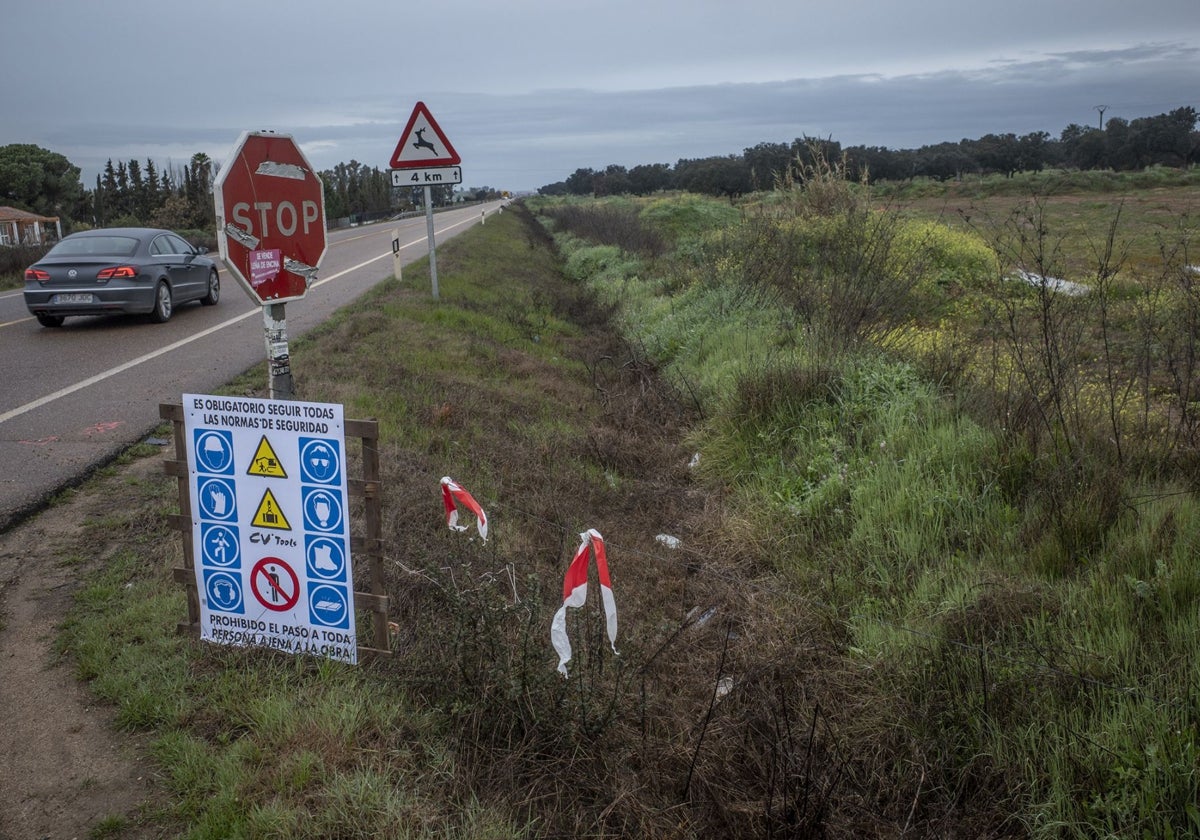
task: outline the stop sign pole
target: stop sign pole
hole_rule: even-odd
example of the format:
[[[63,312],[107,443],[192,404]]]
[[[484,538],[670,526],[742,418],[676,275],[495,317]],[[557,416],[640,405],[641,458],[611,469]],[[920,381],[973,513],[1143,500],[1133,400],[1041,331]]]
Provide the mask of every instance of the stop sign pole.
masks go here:
[[[271,399],[291,399],[294,395],[287,336],[285,303],[303,298],[314,281],[326,248],[324,194],[322,182],[291,135],[268,132],[243,132],[213,186],[219,250],[224,265],[252,299],[262,306]]]

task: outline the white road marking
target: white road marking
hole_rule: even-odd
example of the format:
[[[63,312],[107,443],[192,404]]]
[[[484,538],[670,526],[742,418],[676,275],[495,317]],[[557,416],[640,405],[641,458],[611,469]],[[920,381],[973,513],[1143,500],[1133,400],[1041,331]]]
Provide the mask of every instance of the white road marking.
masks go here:
[[[146,354],[1,414],[0,423],[7,421],[110,378],[232,325],[257,315],[261,317],[261,306],[208,328],[198,333]],[[392,257],[390,249],[386,253],[358,264],[314,283],[313,287],[319,286],[378,261]],[[443,228],[442,232],[474,222],[472,218]],[[404,248],[425,241],[425,236],[400,246]]]

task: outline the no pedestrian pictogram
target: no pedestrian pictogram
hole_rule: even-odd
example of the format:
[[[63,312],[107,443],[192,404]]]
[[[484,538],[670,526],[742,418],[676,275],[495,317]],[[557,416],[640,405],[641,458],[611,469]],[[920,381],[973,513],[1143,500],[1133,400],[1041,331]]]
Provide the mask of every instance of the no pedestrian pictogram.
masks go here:
[[[267,609],[278,612],[288,611],[295,607],[298,602],[300,594],[300,586],[297,574],[287,563],[276,557],[266,557],[257,562],[251,573],[250,586],[256,600]]]

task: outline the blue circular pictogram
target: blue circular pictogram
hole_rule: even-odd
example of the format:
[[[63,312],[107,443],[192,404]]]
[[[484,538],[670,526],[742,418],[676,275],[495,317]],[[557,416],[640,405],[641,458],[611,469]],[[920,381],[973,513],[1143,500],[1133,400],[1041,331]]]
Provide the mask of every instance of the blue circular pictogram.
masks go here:
[[[244,605],[240,575],[222,570],[205,571],[204,577],[208,606],[210,610],[232,613],[244,613]]]
[[[343,540],[324,536],[309,535],[306,539],[306,560],[307,570],[310,577],[328,581],[346,581],[346,560]]]
[[[340,494],[321,488],[305,487],[302,492],[304,497],[303,506],[305,525],[306,530],[317,531],[325,533],[342,533],[344,526],[342,503]]]
[[[222,478],[200,478],[197,484],[198,500],[201,518],[231,522],[236,521],[237,510],[235,486],[233,481]]]
[[[340,484],[340,451],[336,440],[316,438],[300,438],[300,457],[302,481],[323,484]]]
[[[194,433],[194,444],[198,470],[201,472],[219,474],[232,474],[234,465],[234,456],[232,434],[227,431],[197,429]]]
[[[234,567],[238,565],[240,560],[240,542],[237,528],[217,523],[204,523],[201,528],[202,560],[204,564],[225,567]]]
[[[343,588],[327,584],[321,584],[310,587],[309,596],[310,617],[313,623],[329,627],[348,628],[350,615],[348,598]]]

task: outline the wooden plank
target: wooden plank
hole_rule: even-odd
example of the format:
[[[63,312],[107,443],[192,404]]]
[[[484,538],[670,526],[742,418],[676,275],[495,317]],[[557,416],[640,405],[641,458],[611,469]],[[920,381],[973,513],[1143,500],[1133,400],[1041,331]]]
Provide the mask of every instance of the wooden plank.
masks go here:
[[[363,610],[386,615],[388,610],[389,600],[388,596],[358,591],[354,591],[354,608],[357,610]]]
[[[363,479],[365,483],[364,522],[366,538],[382,541],[382,497],[380,455],[377,423],[373,423],[370,428],[364,428],[361,432]],[[372,594],[383,598],[384,609],[373,613],[374,648],[382,650],[390,650],[385,579],[382,555],[382,551],[368,554],[370,573],[370,585]]]
[[[174,515],[168,520],[181,531],[183,542],[183,560],[185,569],[190,573],[192,582],[185,587],[188,615],[188,624],[198,626],[201,614],[198,591],[194,583],[194,558],[193,531],[190,518],[191,507],[190,494],[190,476],[187,468],[185,430],[185,416],[182,404],[159,404],[160,417],[172,421],[175,459],[164,464],[164,469],[167,474],[176,477],[179,497],[179,510],[186,513],[186,527],[181,528],[179,518],[184,514]],[[182,469],[177,468],[179,463],[183,465]]]
[[[163,460],[164,471],[168,476],[177,477],[189,477],[189,468],[186,461],[172,460]]]
[[[378,538],[370,538],[363,536],[353,535],[350,539],[351,550],[356,554],[365,555],[382,553],[384,545],[382,540]]]
[[[346,436],[350,437],[378,439],[378,421],[373,419],[344,419],[344,427]]]
[[[376,480],[367,481],[363,479],[347,478],[347,490],[349,494],[354,497],[370,499],[379,497],[381,492],[381,483]]]

